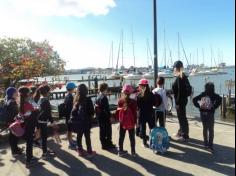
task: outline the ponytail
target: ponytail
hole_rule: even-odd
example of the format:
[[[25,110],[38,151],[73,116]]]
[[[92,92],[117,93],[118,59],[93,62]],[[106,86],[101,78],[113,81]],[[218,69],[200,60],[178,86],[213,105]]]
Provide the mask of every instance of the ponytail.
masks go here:
[[[33,96],[33,99],[37,104],[40,98],[40,88],[38,88]]]

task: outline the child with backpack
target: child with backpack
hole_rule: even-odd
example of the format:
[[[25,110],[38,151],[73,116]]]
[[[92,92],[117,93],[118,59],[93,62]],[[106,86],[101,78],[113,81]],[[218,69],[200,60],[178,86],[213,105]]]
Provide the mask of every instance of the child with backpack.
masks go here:
[[[36,110],[30,102],[30,89],[26,87],[23,87],[19,88],[20,99],[19,114],[22,118],[23,116],[24,123],[24,127],[25,131],[24,135],[26,142],[26,167],[30,167],[34,164],[33,151],[33,137],[35,128],[36,120],[36,114],[34,113]]]
[[[73,107],[73,103],[74,99],[73,94],[76,87],[76,85],[74,83],[70,82],[71,83],[67,83],[66,88],[67,90],[67,94],[64,101],[65,110],[64,114],[65,113],[66,122],[67,128],[67,136],[69,143],[69,144],[68,148],[74,150],[78,149],[77,148],[77,145],[75,141],[72,138],[72,128],[70,123],[69,122],[69,121]]]
[[[106,83],[102,83],[99,87],[99,91],[100,93],[96,101],[95,107],[96,111],[96,115],[100,129],[100,139],[102,147],[103,150],[107,150],[115,148],[115,146],[112,141],[112,130],[111,119],[111,115],[108,98],[107,97],[108,86]]]
[[[122,91],[124,97],[119,100],[118,103],[119,119],[120,124],[119,141],[119,148],[118,155],[121,156],[127,154],[127,150],[126,152],[123,148],[123,145],[125,137],[126,131],[128,131],[131,145],[131,152],[132,156],[136,156],[135,145],[135,126],[137,122],[137,102],[134,100],[130,98],[130,96],[134,91],[132,86],[130,85],[124,85]]]
[[[51,156],[55,154],[53,151],[48,149],[47,146],[48,131],[47,127],[47,123],[50,122],[54,127],[54,122],[52,116],[51,109],[51,105],[49,99],[50,91],[50,87],[47,85],[43,85],[39,87],[39,90],[41,97],[39,101],[40,109],[38,117],[38,126],[40,130],[42,143],[42,151],[43,149],[42,159],[46,159]]]
[[[6,98],[4,104],[4,110],[5,108],[4,114],[7,125],[8,126],[14,122],[15,120],[15,118],[18,114],[18,107],[17,102],[16,102],[18,97],[18,93],[17,89],[13,87],[9,87],[6,91]],[[9,138],[9,142],[11,149],[12,156],[14,157],[18,156],[22,154],[22,148],[21,150],[18,146],[18,137],[16,137],[10,130]]]
[[[148,82],[149,81],[145,79],[141,79],[139,83],[140,94],[138,95],[137,99],[137,103],[139,114],[139,123],[141,135],[143,142],[142,146],[148,148],[149,146],[147,142],[148,139],[146,135],[146,124],[148,123],[150,131],[155,127],[155,122],[153,107],[155,104],[155,97],[153,93],[151,91]]]
[[[76,96],[74,100],[74,106],[72,112],[72,116],[70,120],[71,122],[73,132],[77,132],[77,140],[78,152],[79,156],[83,157],[87,156],[89,158],[96,156],[96,152],[92,150],[90,132],[90,130],[92,126],[92,120],[94,113],[94,107],[91,98],[87,97],[88,93],[88,90],[85,84],[82,84],[78,86],[78,87]],[[87,147],[87,151],[84,150],[82,144],[82,138],[84,134],[86,142]]]
[[[222,99],[219,95],[215,93],[215,88],[213,83],[211,82],[210,82],[205,85],[205,91],[203,92],[199,95],[194,98],[193,101],[195,107],[199,108],[200,112],[200,116],[202,121],[203,127],[203,132],[204,144],[206,149],[210,149],[208,150],[213,153],[214,151],[213,145],[214,135],[214,118],[215,110],[221,105]]]
[[[154,95],[160,95],[161,99],[161,104],[157,107],[158,109],[158,111],[156,115],[157,119],[156,118],[157,122],[155,123],[157,123],[159,119],[159,126],[161,127],[165,127],[165,115],[167,108],[168,110],[168,103],[167,105],[168,98],[167,100],[166,90],[164,88],[165,82],[165,78],[163,77],[158,77],[157,82],[157,88],[154,89],[153,92]]]

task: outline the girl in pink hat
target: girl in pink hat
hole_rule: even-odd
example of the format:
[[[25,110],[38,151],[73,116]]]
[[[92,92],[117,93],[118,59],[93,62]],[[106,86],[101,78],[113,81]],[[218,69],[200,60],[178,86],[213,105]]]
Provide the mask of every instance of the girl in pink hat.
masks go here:
[[[119,100],[118,104],[119,118],[120,125],[119,142],[119,148],[118,155],[121,156],[127,154],[127,150],[126,152],[123,148],[123,145],[125,137],[126,131],[128,131],[131,145],[131,152],[132,156],[135,156],[136,155],[135,146],[135,127],[137,120],[137,104],[135,100],[130,98],[130,96],[134,91],[133,87],[130,85],[124,85],[123,90],[122,88],[123,97]]]

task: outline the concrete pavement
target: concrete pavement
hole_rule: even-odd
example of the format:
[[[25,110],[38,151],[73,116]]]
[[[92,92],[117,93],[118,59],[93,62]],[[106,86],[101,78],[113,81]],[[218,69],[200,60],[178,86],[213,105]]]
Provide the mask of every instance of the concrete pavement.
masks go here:
[[[68,147],[65,135],[63,133],[61,136],[62,141],[61,145],[56,144],[54,140],[50,137],[49,148],[56,150],[56,156],[46,161],[39,159],[38,164],[29,170],[25,168],[24,164],[25,160],[24,156],[17,159],[12,158],[8,145],[1,144],[0,149],[0,176],[83,176],[105,176],[109,175],[114,176],[149,176],[153,175],[164,176],[188,176],[192,175],[201,176],[218,176],[227,175],[231,176],[235,175],[235,125],[221,122],[216,122],[215,127],[215,146],[216,152],[212,155],[202,147],[202,127],[201,122],[193,119],[189,121],[190,125],[190,134],[191,140],[187,143],[180,143],[175,140],[171,141],[171,147],[168,152],[163,156],[153,154],[153,152],[148,149],[141,148],[141,140],[137,138],[136,139],[137,152],[139,156],[134,158],[129,155],[123,158],[118,157],[115,151],[111,152],[100,150],[99,133],[99,129],[96,127],[92,129],[92,142],[93,148],[98,152],[97,156],[92,159],[80,158],[75,151],[69,150]],[[167,118],[167,128],[171,136],[178,128],[177,118]],[[118,124],[113,125],[113,140],[116,144],[118,140]],[[42,149],[34,148],[34,156],[40,159]],[[127,133],[124,148],[130,151],[129,139]],[[23,143],[21,146],[25,146]]]

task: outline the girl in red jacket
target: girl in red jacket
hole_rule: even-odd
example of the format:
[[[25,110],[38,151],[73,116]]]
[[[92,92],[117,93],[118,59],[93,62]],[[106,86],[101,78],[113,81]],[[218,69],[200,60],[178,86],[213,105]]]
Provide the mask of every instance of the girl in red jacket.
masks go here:
[[[119,119],[120,124],[119,143],[119,148],[118,155],[121,156],[127,154],[127,150],[126,152],[123,148],[123,145],[125,137],[126,131],[128,131],[131,145],[131,152],[132,156],[135,156],[136,155],[135,148],[135,127],[137,120],[137,105],[136,101],[130,98],[130,96],[134,91],[131,85],[125,85],[122,90],[122,92],[124,95],[124,97],[120,99],[118,103]]]

